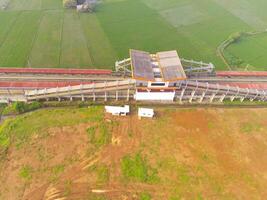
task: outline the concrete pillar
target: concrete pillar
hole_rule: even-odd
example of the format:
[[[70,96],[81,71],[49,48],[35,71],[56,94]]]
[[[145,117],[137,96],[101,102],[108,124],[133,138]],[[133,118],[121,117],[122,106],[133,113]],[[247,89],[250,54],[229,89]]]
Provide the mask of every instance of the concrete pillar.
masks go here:
[[[241,88],[237,87],[237,92],[235,96],[230,97],[230,100],[233,102],[237,97],[239,95],[240,89]]]
[[[104,101],[107,101],[107,92],[105,90],[105,94]]]
[[[129,101],[130,97],[130,89],[128,87],[127,94],[127,101]]]
[[[116,101],[118,101],[118,90],[116,90]]]
[[[94,82],[92,88],[93,86],[93,100],[95,103],[96,99],[95,88],[95,84]]]
[[[215,94],[214,92],[210,98],[210,103],[212,103],[216,95],[216,92]]]
[[[220,102],[223,102],[226,96],[226,94],[223,94],[220,98]]]
[[[191,104],[194,97],[196,91],[194,91],[196,90],[192,91],[191,96],[189,101]]]
[[[247,98],[250,92],[250,91],[251,90],[247,89],[247,94],[242,98],[239,100],[242,102]]]
[[[206,92],[203,92],[201,96],[201,97],[198,102],[201,103],[202,103],[206,94]]]
[[[259,92],[256,88],[257,94],[253,97],[255,98],[251,98],[250,101],[252,102],[259,96]]]
[[[81,94],[81,97],[82,101],[85,101],[84,94]]]
[[[231,103],[232,102],[235,100],[235,96],[231,96],[230,99]]]
[[[266,92],[264,91],[263,90],[262,95],[261,101],[264,101],[266,96]]]
[[[93,93],[93,99],[94,103],[96,100],[96,95],[94,91]]]
[[[182,105],[183,102],[183,97],[186,89],[184,88],[183,87],[179,100]]]

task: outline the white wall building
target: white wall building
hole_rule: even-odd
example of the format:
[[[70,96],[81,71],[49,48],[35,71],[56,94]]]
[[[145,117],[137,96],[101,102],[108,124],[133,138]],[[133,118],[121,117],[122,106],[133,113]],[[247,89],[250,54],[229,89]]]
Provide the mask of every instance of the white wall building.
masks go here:
[[[145,108],[139,108],[138,111],[138,117],[141,118],[143,117],[148,118],[153,118],[154,116],[154,110],[153,109]]]
[[[125,105],[124,107],[114,106],[105,106],[105,110],[108,114],[109,113],[113,115],[120,116],[125,116],[130,113],[130,109],[129,105]]]

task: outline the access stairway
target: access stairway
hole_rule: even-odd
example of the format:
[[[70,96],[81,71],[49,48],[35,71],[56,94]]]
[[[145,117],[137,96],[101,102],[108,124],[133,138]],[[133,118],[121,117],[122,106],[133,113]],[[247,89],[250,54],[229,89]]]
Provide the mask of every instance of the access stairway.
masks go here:
[[[131,93],[134,88],[135,84],[135,80],[129,79],[125,80],[120,80],[116,81],[106,82],[87,84],[83,84],[75,86],[60,87],[54,88],[25,91],[25,97],[27,101],[42,100],[59,99],[57,100],[66,99],[73,100],[73,98],[80,98],[83,100],[86,98],[93,98],[94,102],[98,98],[103,98],[106,100],[109,98],[113,98],[117,99],[121,97],[126,97],[127,100],[129,100],[131,96]]]

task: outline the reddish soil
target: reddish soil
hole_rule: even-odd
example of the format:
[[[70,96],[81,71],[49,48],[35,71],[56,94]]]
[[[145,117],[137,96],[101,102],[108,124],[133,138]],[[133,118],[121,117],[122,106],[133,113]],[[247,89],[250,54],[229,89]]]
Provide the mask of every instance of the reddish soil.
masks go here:
[[[151,194],[154,199],[166,199],[178,196],[184,199],[194,199],[200,195],[205,199],[264,199],[267,195],[267,120],[261,116],[266,116],[267,109],[253,109],[249,110],[233,109],[226,110],[222,109],[193,109],[169,110],[157,109],[157,118],[152,120],[148,119],[138,120],[136,115],[121,118],[117,117],[106,116],[106,123],[112,123],[112,142],[97,151],[92,148],[88,141],[86,129],[93,124],[82,124],[71,127],[55,128],[47,130],[48,134],[43,138],[34,138],[32,145],[18,149],[13,145],[9,150],[8,155],[1,172],[1,179],[0,199],[23,199],[27,200],[60,199],[93,199],[94,195],[103,194],[107,199],[122,200],[138,200],[138,194],[145,191]],[[152,184],[135,182],[122,182],[120,167],[120,161],[123,156],[136,153],[141,151],[152,167],[157,168],[160,182]],[[108,165],[110,175],[108,183],[100,184],[96,181],[96,175],[88,169],[98,163]],[[39,172],[34,172],[30,181],[23,180],[18,176],[20,167],[28,164]],[[64,171],[54,181],[51,175],[51,168],[61,164],[65,165]],[[243,126],[252,122],[256,123],[258,128],[245,130]],[[40,159],[40,154],[44,155]]]

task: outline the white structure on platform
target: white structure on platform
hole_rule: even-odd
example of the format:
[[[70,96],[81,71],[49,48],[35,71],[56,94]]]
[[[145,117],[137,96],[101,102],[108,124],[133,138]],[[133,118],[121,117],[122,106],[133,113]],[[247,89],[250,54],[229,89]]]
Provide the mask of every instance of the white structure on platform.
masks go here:
[[[126,116],[128,113],[129,115],[130,109],[129,105],[125,105],[124,107],[114,106],[105,106],[105,110],[107,113],[111,113],[112,115],[121,116]]]
[[[154,116],[154,110],[153,109],[145,108],[139,108],[138,111],[138,117],[140,118],[144,117],[149,118],[153,118]]]
[[[168,92],[150,92],[136,91],[135,95],[134,96],[135,100],[140,101],[173,101],[175,96],[175,92],[174,91]]]

